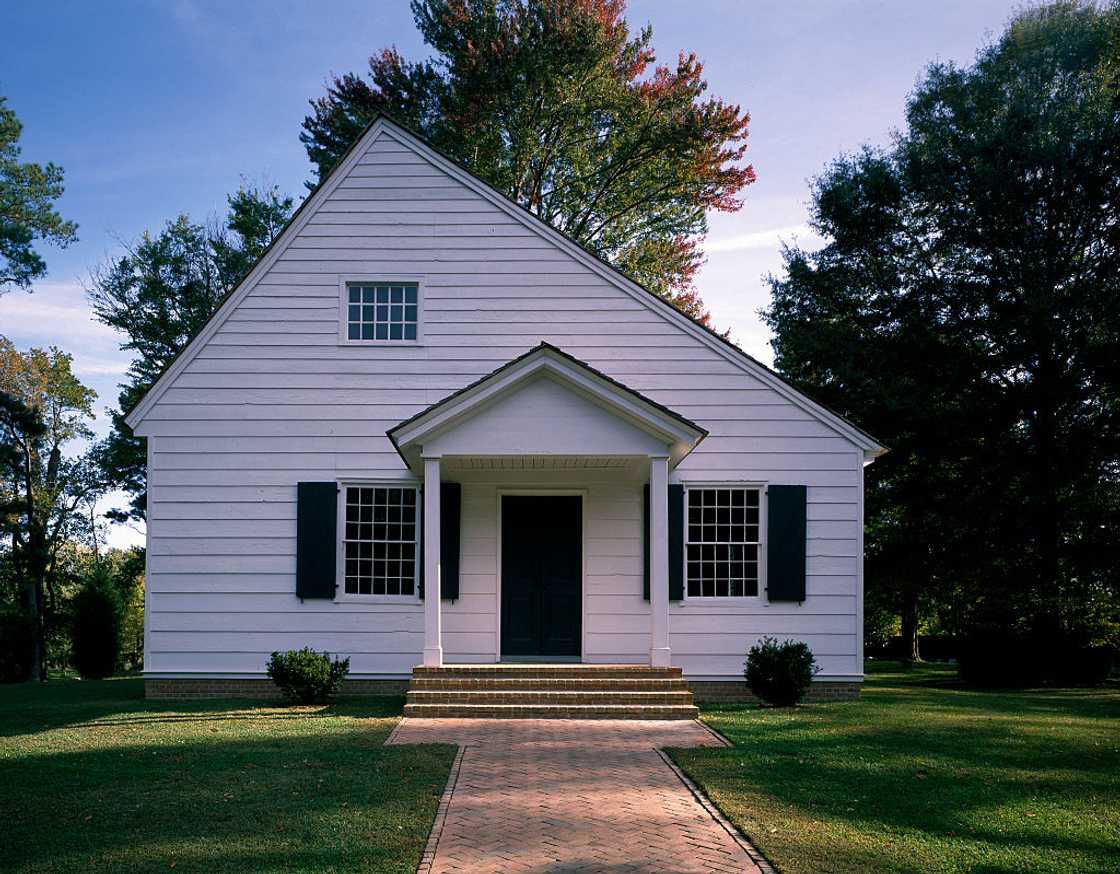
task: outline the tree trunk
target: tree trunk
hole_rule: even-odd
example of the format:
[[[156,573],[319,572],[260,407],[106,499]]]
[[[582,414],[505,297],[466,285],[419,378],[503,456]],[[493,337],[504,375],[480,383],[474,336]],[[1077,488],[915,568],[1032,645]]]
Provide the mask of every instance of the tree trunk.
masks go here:
[[[1035,624],[1055,632],[1061,625],[1064,604],[1060,560],[1061,527],[1056,470],[1057,456],[1057,414],[1054,399],[1057,366],[1051,355],[1043,355],[1035,381],[1036,404],[1033,433],[1035,454],[1035,479],[1036,485],[1035,532],[1038,561],[1038,603],[1041,608]]]
[[[46,572],[43,537],[32,527],[28,541],[24,564],[26,602],[29,613],[34,623],[34,635],[32,659],[32,675],[44,682],[48,679],[45,634],[45,603],[44,580]]]
[[[916,662],[921,660],[919,646],[918,628],[919,624],[918,599],[915,593],[906,593],[901,615],[902,659],[906,662]]]

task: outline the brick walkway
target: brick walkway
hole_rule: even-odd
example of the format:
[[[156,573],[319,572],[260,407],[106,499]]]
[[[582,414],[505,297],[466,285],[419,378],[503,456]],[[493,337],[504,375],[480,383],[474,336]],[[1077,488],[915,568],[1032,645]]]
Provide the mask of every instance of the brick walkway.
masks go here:
[[[695,721],[405,719],[387,742],[459,744],[461,750],[420,870],[432,874],[451,872],[690,872],[761,872],[770,870],[706,801],[702,804],[658,748],[720,745],[720,741]]]

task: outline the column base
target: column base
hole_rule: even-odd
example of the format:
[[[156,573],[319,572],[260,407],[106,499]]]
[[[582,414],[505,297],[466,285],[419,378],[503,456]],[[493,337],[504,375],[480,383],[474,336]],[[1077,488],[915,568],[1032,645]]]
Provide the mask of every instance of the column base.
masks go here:
[[[443,651],[440,645],[435,647],[425,647],[423,651],[423,663],[424,667],[441,667],[443,664]]]
[[[651,648],[650,653],[650,663],[652,667],[671,667],[671,650],[668,646],[663,648]]]

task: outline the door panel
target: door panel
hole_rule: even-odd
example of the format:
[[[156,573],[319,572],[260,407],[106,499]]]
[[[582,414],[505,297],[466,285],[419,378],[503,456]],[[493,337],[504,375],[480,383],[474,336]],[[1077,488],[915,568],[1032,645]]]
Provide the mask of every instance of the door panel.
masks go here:
[[[582,583],[582,502],[581,496],[529,496],[510,495],[502,497],[502,564],[501,651],[503,656],[577,656],[581,655]]]

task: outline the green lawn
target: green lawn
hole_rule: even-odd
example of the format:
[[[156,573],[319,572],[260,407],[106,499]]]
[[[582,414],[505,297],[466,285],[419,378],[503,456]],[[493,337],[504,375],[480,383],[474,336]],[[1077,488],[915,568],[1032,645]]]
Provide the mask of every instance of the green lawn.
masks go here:
[[[976,693],[955,687],[951,669],[931,665],[906,673],[888,664],[870,672],[861,701],[808,705],[793,711],[729,705],[704,707],[703,719],[735,743],[731,749],[673,751],[678,763],[784,874],[797,872],[1038,871],[1115,872],[1120,870],[1120,689]]]
[[[335,871],[414,872],[455,754],[450,746],[382,747],[383,741],[400,716],[401,699],[346,699],[336,706],[290,708],[246,702],[145,702],[139,679],[100,681],[55,680],[41,688],[34,684],[0,687],[0,870],[26,872],[111,870],[124,871]]]

